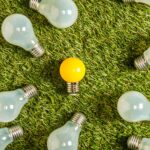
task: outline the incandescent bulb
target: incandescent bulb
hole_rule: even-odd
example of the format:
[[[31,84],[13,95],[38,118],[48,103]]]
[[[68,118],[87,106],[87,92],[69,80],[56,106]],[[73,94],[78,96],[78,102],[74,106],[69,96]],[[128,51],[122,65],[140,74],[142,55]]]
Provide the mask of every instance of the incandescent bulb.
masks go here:
[[[56,130],[51,133],[48,139],[47,146],[48,146],[48,150],[77,150],[78,148],[78,143],[79,135],[81,131],[81,127],[84,123],[86,120],[85,116],[84,115],[80,113],[76,113],[73,117],[71,121],[69,121],[62,127]]]
[[[136,136],[133,136],[129,137],[127,144],[129,149],[134,150],[150,150],[150,139],[148,138],[141,138]]]
[[[65,28],[69,27],[74,24],[77,19],[78,15],[78,10],[76,5],[73,0],[41,0],[39,3],[39,0],[30,0],[30,8],[37,10],[40,13],[45,16],[52,25],[58,28]]]
[[[134,62],[136,68],[140,70],[143,70],[149,67],[150,65],[150,48],[144,52],[143,55],[143,56],[138,57]]]
[[[142,94],[140,92],[134,91],[130,91],[125,93],[119,98],[119,99],[117,108],[120,115],[123,119],[129,122],[135,122],[147,120],[150,120],[150,103],[146,97]]]
[[[29,85],[27,86],[22,89],[18,89],[14,91],[2,92],[0,94],[0,122],[10,122],[16,119],[18,116],[22,108],[28,101],[28,99],[36,95],[37,93],[37,92],[36,88],[32,85]]]
[[[13,126],[15,127],[7,128],[1,128],[0,131],[0,150],[5,150],[6,147],[10,144],[17,138],[21,136],[23,136],[23,129],[19,126]]]
[[[75,95],[77,94],[79,90],[79,86],[78,85],[79,81],[81,81],[85,75],[85,66],[81,60],[77,58],[68,58],[66,59],[62,62],[62,63],[60,67],[60,74],[64,81],[65,80],[67,83],[67,90],[70,95]]]
[[[150,0],[123,0],[123,2],[128,3],[126,2],[131,2],[144,3],[150,5]]]
[[[14,14],[9,16],[3,21],[2,26],[2,34],[6,41],[14,45],[21,47],[27,51],[28,51],[34,55],[35,57],[39,57],[43,55],[44,53],[44,51],[40,45],[34,33],[32,25],[29,19],[25,16],[21,14]]]

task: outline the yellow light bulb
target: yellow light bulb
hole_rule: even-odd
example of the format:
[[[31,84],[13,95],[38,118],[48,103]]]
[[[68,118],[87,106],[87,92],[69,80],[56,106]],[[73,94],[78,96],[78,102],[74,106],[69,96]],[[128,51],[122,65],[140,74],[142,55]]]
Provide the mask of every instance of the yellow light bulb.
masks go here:
[[[86,71],[84,63],[79,59],[77,58],[68,58],[66,59],[62,62],[62,63],[60,67],[60,74],[64,81],[65,80],[67,83],[68,88],[67,89],[68,93],[72,95],[76,95],[79,90],[78,83],[78,82],[82,80],[85,75],[85,69]]]

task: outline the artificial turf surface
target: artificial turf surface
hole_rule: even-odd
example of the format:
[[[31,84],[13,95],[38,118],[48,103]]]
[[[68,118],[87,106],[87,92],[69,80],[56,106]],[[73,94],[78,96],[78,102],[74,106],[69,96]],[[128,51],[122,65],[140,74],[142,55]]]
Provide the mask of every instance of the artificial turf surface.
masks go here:
[[[150,45],[150,7],[142,4],[124,4],[119,0],[83,0],[75,1],[79,9],[79,17],[77,22],[70,28],[63,30],[58,29],[49,24],[45,17],[30,9],[28,5],[28,0],[0,0],[0,24],[9,15],[16,13],[21,13],[29,17],[34,26],[34,30],[41,44],[46,51],[45,55],[39,59],[31,57],[31,54],[18,47],[11,45],[5,41],[0,34],[0,91],[13,90],[22,87],[26,84],[34,84],[39,89],[39,95],[28,102],[22,110],[18,118],[14,121],[8,124],[0,123],[0,127],[10,126],[18,124],[23,127],[25,133],[23,137],[17,140],[6,149],[11,150],[47,150],[46,146],[47,138],[53,130],[64,125],[66,121],[70,119],[75,112],[83,112],[87,118],[87,122],[84,126],[80,137],[79,150],[126,150],[126,138],[133,134],[146,137],[150,137],[150,126],[149,122],[135,123],[129,123],[122,120],[118,114],[116,107],[118,99],[123,93],[129,90],[136,90],[143,93],[146,97],[150,99],[150,71],[136,71],[133,65],[133,60],[144,52]],[[78,57],[84,61],[87,69],[85,78],[80,83],[80,94],[76,97],[68,96],[66,92],[66,85],[59,75],[59,66],[62,60],[71,56]]]

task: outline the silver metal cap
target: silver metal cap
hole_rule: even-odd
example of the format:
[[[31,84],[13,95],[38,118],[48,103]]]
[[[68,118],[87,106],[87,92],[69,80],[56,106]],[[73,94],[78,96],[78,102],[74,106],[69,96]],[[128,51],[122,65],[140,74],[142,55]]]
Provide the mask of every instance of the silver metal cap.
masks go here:
[[[67,91],[69,94],[70,95],[74,96],[78,94],[79,90],[79,83],[78,82],[74,82],[72,83],[68,82],[67,85]]]
[[[32,85],[28,85],[23,88],[23,89],[25,93],[25,97],[29,99],[30,98],[31,98],[36,95],[37,95],[37,90],[35,86]]]
[[[8,135],[14,139],[15,139],[19,137],[23,136],[23,130],[21,126],[13,126],[15,127],[8,128],[10,134]]]
[[[126,3],[137,2],[135,0],[123,0],[124,3]]]
[[[136,137],[137,136],[132,136],[128,138],[127,145],[129,149],[135,150],[139,150],[139,148],[142,138]]]
[[[31,51],[31,54],[36,57],[40,57],[44,54],[44,50],[40,45],[38,42]]]
[[[80,113],[75,113],[71,120],[73,122],[79,125],[80,126],[81,126],[86,122],[86,118],[84,114]]]
[[[138,57],[137,59],[135,59],[134,63],[135,67],[139,70],[143,70],[147,69],[149,65],[145,59],[144,56],[142,56]]]
[[[29,7],[35,10],[38,10],[39,4],[39,0],[30,0],[29,5]]]

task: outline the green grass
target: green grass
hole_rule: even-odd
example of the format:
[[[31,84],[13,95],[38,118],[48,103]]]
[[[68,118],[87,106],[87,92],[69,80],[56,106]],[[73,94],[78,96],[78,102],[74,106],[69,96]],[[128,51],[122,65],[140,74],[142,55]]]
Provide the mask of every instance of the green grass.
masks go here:
[[[125,5],[119,0],[76,0],[79,10],[79,19],[72,27],[64,30],[57,29],[48,23],[45,17],[34,11],[28,7],[28,0],[0,0],[0,22],[1,24],[5,17],[14,13],[21,13],[29,17],[33,24],[35,32],[41,44],[46,49],[46,54],[40,59],[33,58],[29,53],[18,47],[11,45],[5,41],[0,34],[0,91],[13,90],[30,83],[36,85],[39,91],[39,96],[30,100],[25,106],[16,120],[8,124],[0,123],[0,127],[8,126],[19,124],[25,129],[25,135],[21,138],[17,140],[6,149],[11,150],[47,150],[46,144],[48,135],[55,129],[63,125],[66,121],[70,119],[75,112],[79,111],[84,113],[88,119],[82,131],[80,138],[79,150],[126,150],[126,138],[133,134],[141,136],[150,137],[150,125],[148,122],[136,123],[129,123],[122,120],[118,114],[116,107],[118,99],[123,93],[129,90],[136,90],[142,93],[150,99],[150,71],[144,71],[140,72],[135,70],[133,66],[133,60],[144,52],[150,45],[150,7],[142,4],[131,4]],[[60,63],[63,59],[71,56],[78,57],[83,60],[86,66],[87,70],[85,78],[80,83],[80,95],[77,97],[71,97],[67,95],[65,82],[61,79],[58,71]]]

